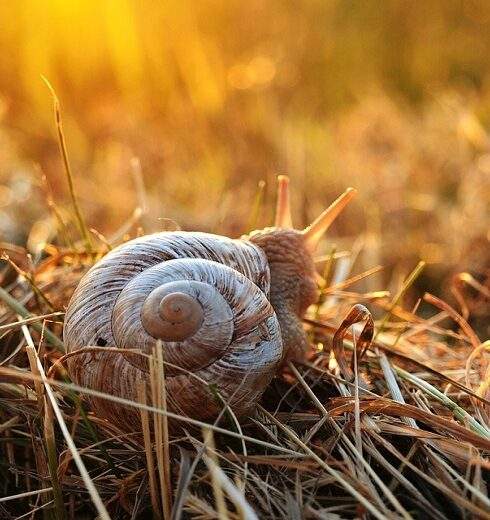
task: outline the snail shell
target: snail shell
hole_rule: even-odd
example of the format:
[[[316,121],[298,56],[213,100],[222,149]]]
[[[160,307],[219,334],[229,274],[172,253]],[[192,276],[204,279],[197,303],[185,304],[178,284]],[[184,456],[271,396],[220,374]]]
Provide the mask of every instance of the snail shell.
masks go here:
[[[203,419],[215,417],[224,405],[217,400],[216,393],[240,416],[248,413],[262,394],[284,358],[291,360],[303,359],[309,346],[301,320],[306,310],[317,298],[315,269],[312,255],[324,232],[355,194],[355,190],[349,189],[335,201],[309,226],[301,231],[292,229],[287,178],[280,175],[275,226],[254,232],[240,240],[204,233],[164,232],[138,238],[115,249],[89,270],[82,279],[68,306],[64,327],[64,341],[69,354],[88,346],[117,347],[118,350],[84,351],[67,359],[68,372],[79,385],[137,402],[139,382],[149,380],[149,356],[160,347],[166,365],[165,380],[168,410],[173,413]],[[136,408],[119,406],[101,398],[91,398],[91,406],[98,415],[131,429],[140,429],[140,417]]]
[[[283,350],[279,324],[269,300],[270,277],[267,259],[261,249],[249,242],[202,233],[165,232],[136,239],[109,253],[85,275],[72,297],[65,320],[64,340],[69,353],[88,345],[101,345],[129,350],[127,355],[115,352],[82,354],[68,360],[68,371],[78,384],[136,401],[138,381],[149,379],[148,358],[129,352],[136,348],[149,355],[160,340],[167,365],[165,370],[168,408],[172,412],[193,417],[208,418],[217,414],[222,406],[203,381],[213,384],[238,415],[247,413],[269,383],[282,357]],[[115,407],[109,400],[92,399],[92,407],[100,416],[138,428],[140,415],[132,409]]]

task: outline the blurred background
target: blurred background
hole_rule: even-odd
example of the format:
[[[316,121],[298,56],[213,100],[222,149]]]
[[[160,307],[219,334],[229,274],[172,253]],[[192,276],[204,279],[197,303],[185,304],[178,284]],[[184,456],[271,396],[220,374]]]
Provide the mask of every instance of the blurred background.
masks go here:
[[[323,252],[353,248],[358,253],[356,271],[383,264],[385,270],[369,280],[367,290],[383,289],[407,274],[421,258],[429,263],[419,284],[443,296],[453,274],[467,270],[482,284],[489,277],[490,125],[490,3],[485,0],[427,0],[423,2],[359,0],[244,1],[54,0],[0,1],[0,6],[0,241],[11,241],[35,249],[56,238],[56,221],[48,206],[46,177],[62,218],[68,223],[71,217],[67,185],[57,145],[51,94],[41,78],[43,74],[55,88],[62,106],[63,122],[79,200],[89,225],[108,236],[125,224],[139,205],[144,211],[139,222],[148,232],[166,228],[171,218],[188,230],[206,230],[238,237],[252,225],[263,226],[272,223],[275,175],[290,174],[296,225],[305,225],[350,184],[358,188],[359,197],[333,227]],[[266,181],[262,209],[255,215],[253,207],[260,181]]]

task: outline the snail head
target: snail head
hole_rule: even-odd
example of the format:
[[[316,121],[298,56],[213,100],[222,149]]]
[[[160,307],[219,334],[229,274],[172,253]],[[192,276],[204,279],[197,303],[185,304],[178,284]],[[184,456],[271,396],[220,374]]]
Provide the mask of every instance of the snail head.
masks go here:
[[[322,237],[333,222],[355,195],[357,190],[349,188],[338,198],[311,224],[301,231],[293,228],[290,207],[289,178],[281,175],[278,179],[278,190],[275,226],[252,232],[247,238],[262,249],[267,256],[271,274],[271,302],[278,316],[286,343],[303,343],[300,350],[304,350],[306,341],[300,320],[309,306],[318,300],[317,282],[322,277],[316,272],[313,256]],[[292,351],[297,350],[296,345],[291,345]]]

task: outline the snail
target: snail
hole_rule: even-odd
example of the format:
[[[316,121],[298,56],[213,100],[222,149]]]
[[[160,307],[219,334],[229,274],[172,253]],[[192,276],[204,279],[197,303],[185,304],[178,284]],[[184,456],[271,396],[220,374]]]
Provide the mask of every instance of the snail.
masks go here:
[[[136,238],[111,251],[90,269],[81,280],[67,307],[63,333],[67,353],[73,353],[87,346],[107,347],[70,355],[66,365],[71,378],[80,385],[136,402],[139,381],[149,381],[148,355],[161,346],[165,363],[165,383],[168,411],[198,419],[210,419],[218,414],[223,405],[210,390],[211,383],[238,417],[248,414],[284,361],[303,359],[309,344],[301,320],[307,308],[318,300],[313,253],[322,235],[355,194],[351,187],[304,230],[295,230],[292,225],[289,201],[288,177],[279,176],[275,225],[236,239],[200,232],[161,232]],[[130,428],[139,427],[139,411],[99,398],[91,398],[91,407],[99,416]],[[148,356],[134,354],[135,349]]]

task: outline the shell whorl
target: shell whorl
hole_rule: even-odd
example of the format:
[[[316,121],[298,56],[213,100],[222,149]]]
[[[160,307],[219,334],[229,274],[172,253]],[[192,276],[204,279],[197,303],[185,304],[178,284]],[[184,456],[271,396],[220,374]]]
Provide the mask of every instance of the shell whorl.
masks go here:
[[[282,358],[282,342],[277,318],[268,300],[269,274],[266,257],[260,249],[252,244],[207,234],[177,232],[152,235],[135,240],[110,253],[87,273],[72,297],[65,320],[64,337],[68,350],[73,351],[87,345],[102,344],[128,350],[128,354],[107,353],[83,354],[70,359],[68,365],[70,374],[79,384],[134,400],[138,380],[148,380],[148,361],[146,357],[134,354],[134,349],[150,355],[158,340],[162,342],[163,354],[168,366],[165,370],[168,405],[171,411],[195,417],[208,418],[216,414],[220,407],[206,386],[197,382],[198,378],[214,385],[239,415],[247,412],[268,384]],[[92,407],[104,417],[117,419],[134,426],[140,425],[137,410],[115,410],[115,404],[92,398]]]
[[[112,313],[112,328],[116,344],[121,348],[133,349],[136,345],[145,353],[150,354],[159,339],[164,340],[163,344],[165,360],[170,364],[194,372],[207,366],[223,356],[232,343],[232,338],[239,342],[244,334],[248,333],[274,314],[269,302],[260,289],[243,275],[229,267],[210,260],[194,259],[176,259],[161,263],[151,267],[131,279],[116,300]],[[181,339],[161,338],[163,328],[171,337],[173,328],[153,312],[161,303],[160,296],[180,294],[184,294],[201,309],[202,317],[197,327],[192,322],[193,334],[190,329]],[[129,355],[127,360],[146,370],[146,359],[140,356]],[[139,319],[147,307],[152,307],[152,320]],[[170,365],[168,372],[173,375],[179,372]],[[181,331],[179,326],[174,331],[178,336]],[[148,322],[151,322],[152,330],[148,330]],[[262,363],[260,357],[255,363]]]
[[[181,287],[169,287],[177,284],[169,284],[154,289],[148,296],[143,305],[141,312],[141,318],[143,326],[148,333],[157,338],[167,341],[183,340],[194,334],[199,328],[202,323],[204,315],[204,311],[197,297],[186,292],[181,292]]]

